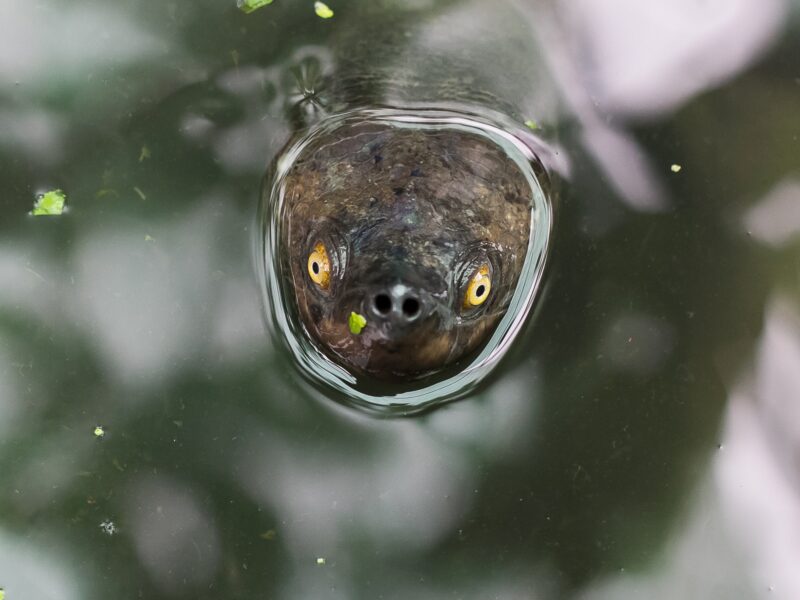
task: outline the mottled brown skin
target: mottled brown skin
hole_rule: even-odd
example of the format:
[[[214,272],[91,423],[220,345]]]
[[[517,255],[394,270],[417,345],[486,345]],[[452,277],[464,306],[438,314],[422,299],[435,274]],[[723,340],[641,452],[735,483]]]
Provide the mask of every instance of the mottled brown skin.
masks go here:
[[[518,280],[529,242],[532,198],[530,187],[518,166],[497,145],[482,136],[453,129],[406,129],[380,123],[345,124],[316,138],[303,150],[285,177],[283,244],[287,282],[294,290],[300,319],[317,346],[336,362],[355,373],[377,377],[411,379],[429,374],[466,356],[484,343],[506,310]],[[487,300],[479,308],[463,308],[468,280],[483,263],[491,266],[492,287]],[[329,288],[324,291],[311,280],[307,271],[308,256],[319,241],[326,245],[332,268]],[[395,301],[390,319],[375,309],[375,297],[384,292]],[[347,319],[352,311],[366,316],[367,325],[358,336],[350,332]],[[410,320],[398,309],[406,296],[418,300],[419,312]]]

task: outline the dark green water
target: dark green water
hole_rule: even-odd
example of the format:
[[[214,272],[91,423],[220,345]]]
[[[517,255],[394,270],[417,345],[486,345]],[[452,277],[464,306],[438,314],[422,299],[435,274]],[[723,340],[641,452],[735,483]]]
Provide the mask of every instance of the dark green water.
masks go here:
[[[332,401],[305,384],[288,355],[267,336],[253,250],[261,177],[298,120],[296,66],[309,56],[323,66],[349,54],[332,48],[381,23],[393,45],[409,27],[455,45],[464,43],[483,3],[433,2],[331,2],[337,16],[325,22],[314,15],[312,3],[282,0],[246,16],[230,2],[5,2],[0,7],[0,576],[7,600],[330,598],[736,599],[800,597],[800,130],[800,5],[777,0],[686,2],[644,11],[635,2],[539,4],[520,2],[545,48],[533,63],[553,77],[530,95],[543,103],[535,117],[567,168],[544,289],[527,327],[485,384],[465,399],[409,419],[378,419]],[[29,216],[36,193],[56,187],[67,191],[69,211],[58,217]]]

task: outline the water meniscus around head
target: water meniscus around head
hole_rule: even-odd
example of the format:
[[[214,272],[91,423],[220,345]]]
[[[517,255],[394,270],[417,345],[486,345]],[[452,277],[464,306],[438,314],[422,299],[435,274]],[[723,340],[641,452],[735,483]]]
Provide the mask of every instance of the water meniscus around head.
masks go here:
[[[537,156],[519,135],[473,115],[437,110],[420,111],[377,109],[353,111],[328,117],[289,142],[264,179],[258,258],[268,319],[273,333],[287,345],[305,377],[334,391],[345,402],[378,411],[408,414],[464,395],[483,379],[505,354],[532,308],[545,264],[553,217],[545,172]]]

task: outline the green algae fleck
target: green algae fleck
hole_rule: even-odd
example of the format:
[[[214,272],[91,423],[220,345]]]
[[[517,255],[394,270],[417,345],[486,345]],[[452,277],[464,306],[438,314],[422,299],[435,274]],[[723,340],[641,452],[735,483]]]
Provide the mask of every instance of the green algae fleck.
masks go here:
[[[273,0],[237,0],[237,7],[242,11],[247,14],[248,14],[264,6],[271,4]]]
[[[66,197],[65,193],[59,189],[55,189],[47,192],[38,196],[31,214],[35,216],[48,215],[61,215],[65,209]]]
[[[333,10],[324,3],[320,1],[316,1],[314,4],[315,13],[321,18],[328,19],[334,16]]]

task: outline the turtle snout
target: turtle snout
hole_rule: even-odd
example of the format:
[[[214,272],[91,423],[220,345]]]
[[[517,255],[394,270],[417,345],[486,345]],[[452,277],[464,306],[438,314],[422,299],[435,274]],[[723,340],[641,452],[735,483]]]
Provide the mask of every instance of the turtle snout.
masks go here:
[[[366,301],[368,310],[376,321],[394,327],[402,327],[410,325],[430,313],[431,305],[429,296],[416,289],[403,284],[397,284],[392,286],[372,288],[367,294]]]

